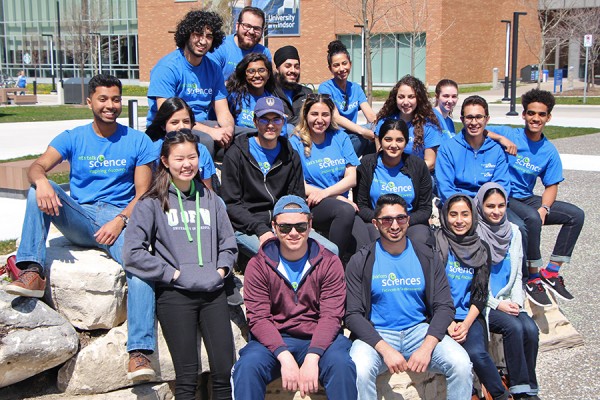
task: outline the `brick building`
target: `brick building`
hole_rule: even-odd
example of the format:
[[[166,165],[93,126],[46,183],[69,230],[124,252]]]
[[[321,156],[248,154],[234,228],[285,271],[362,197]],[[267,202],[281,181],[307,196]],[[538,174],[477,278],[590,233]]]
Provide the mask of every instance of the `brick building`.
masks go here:
[[[380,0],[376,3],[380,15],[387,11],[386,16],[381,18],[373,30],[373,81],[375,85],[393,85],[401,76],[411,72],[433,86],[439,79],[449,77],[460,83],[478,83],[492,81],[492,68],[498,67],[500,79],[504,76],[506,29],[502,19],[512,20],[513,11],[525,11],[529,14],[520,18],[518,67],[535,63],[539,44],[539,28],[536,12],[537,2],[532,0],[497,0],[492,3],[457,0],[410,0],[397,5],[399,1]],[[302,59],[302,82],[317,84],[331,78],[326,59],[327,43],[338,38],[347,44],[353,60],[351,80],[360,81],[361,69],[360,29],[353,26],[358,23],[351,15],[358,15],[359,0],[301,0],[300,5],[300,36],[272,37],[268,39],[268,46],[272,53],[281,46],[292,44],[298,48]],[[203,1],[185,1],[145,0],[138,2],[138,30],[140,81],[147,82],[152,68],[160,58],[174,49],[173,32],[177,23],[190,9],[203,7]],[[412,20],[405,16],[417,16]],[[409,68],[412,60],[414,69]]]

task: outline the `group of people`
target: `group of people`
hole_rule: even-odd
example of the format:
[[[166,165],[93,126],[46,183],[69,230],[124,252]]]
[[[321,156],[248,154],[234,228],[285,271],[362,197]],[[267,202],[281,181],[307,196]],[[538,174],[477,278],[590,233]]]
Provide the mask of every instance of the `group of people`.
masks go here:
[[[5,290],[18,296],[43,297],[45,290],[45,243],[51,222],[75,245],[105,249],[125,269],[128,283],[128,377],[137,381],[156,377],[148,357],[156,348],[155,315],[161,324],[175,367],[177,399],[194,399],[198,378],[198,325],[209,355],[213,399],[261,399],[270,381],[281,376],[284,389],[314,394],[321,383],[330,398],[375,400],[377,377],[382,372],[436,372],[447,377],[447,399],[471,399],[473,370],[493,399],[537,399],[538,385],[535,370],[538,347],[538,328],[524,309],[525,296],[539,306],[551,305],[546,288],[565,300],[572,299],[558,270],[569,261],[584,221],[583,210],[557,199],[558,185],[563,179],[559,154],[542,133],[555,103],[551,93],[535,89],[522,96],[524,128],[486,127],[490,115],[486,101],[477,95],[466,98],[461,107],[462,130],[456,133],[451,115],[458,99],[458,84],[446,78],[438,83],[432,105],[423,82],[407,75],[396,84],[378,114],[372,110],[360,86],[348,80],[351,64],[349,53],[340,41],[330,43],[326,60],[334,78],[321,84],[317,93],[300,84],[300,57],[295,47],[286,45],[273,53],[274,69],[270,51],[259,43],[266,23],[262,10],[247,6],[240,12],[233,36],[222,33],[222,20],[212,12],[191,10],[178,24],[175,34],[177,49],[160,60],[151,72],[147,134],[117,124],[121,109],[121,82],[112,76],[98,75],[90,80],[87,100],[94,122],[59,134],[28,171],[31,183],[21,241],[16,256],[9,259],[22,273]],[[227,305],[242,302],[231,278],[239,251],[250,258],[245,270],[244,299],[250,331],[249,341],[236,359]],[[502,334],[510,386],[506,389],[487,350],[489,332]],[[541,225],[562,225],[549,265],[543,268],[540,246]],[[47,172],[64,159],[71,163],[71,191],[69,195],[47,178]],[[433,207],[440,207],[440,228],[429,227]],[[545,188],[541,196],[533,194],[538,176]],[[362,111],[369,124],[357,125],[358,110]],[[220,181],[216,176],[215,160],[222,160]],[[351,333],[350,339],[343,335],[343,324]]]

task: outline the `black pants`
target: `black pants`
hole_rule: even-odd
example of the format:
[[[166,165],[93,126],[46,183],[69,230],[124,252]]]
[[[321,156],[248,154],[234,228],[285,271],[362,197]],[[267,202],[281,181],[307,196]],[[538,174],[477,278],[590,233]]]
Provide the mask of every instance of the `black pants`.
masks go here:
[[[212,399],[231,399],[230,373],[234,363],[235,351],[226,296],[222,289],[212,293],[198,292],[192,292],[175,289],[157,289],[157,315],[163,331],[174,365],[176,376],[175,397],[179,400],[194,400],[198,381],[199,359],[197,348],[197,329],[199,324],[202,337],[208,356],[212,381]]]
[[[339,256],[343,260],[353,254],[364,245],[370,243],[369,234],[362,220],[357,214],[353,206],[346,202],[333,198],[325,198],[318,204],[311,209],[313,216],[313,227],[319,232],[328,232],[327,237],[329,240],[338,246]]]

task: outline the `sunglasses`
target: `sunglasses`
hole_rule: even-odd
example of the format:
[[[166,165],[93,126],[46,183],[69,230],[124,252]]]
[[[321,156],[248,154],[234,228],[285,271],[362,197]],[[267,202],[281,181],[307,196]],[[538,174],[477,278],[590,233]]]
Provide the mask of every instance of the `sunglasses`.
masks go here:
[[[391,227],[393,225],[394,221],[399,225],[403,225],[407,223],[408,221],[408,215],[405,214],[401,214],[394,217],[389,216],[377,218],[376,219],[381,225],[382,227],[387,228]]]
[[[282,117],[276,117],[272,119],[264,118],[265,117],[260,117],[259,119],[258,117],[258,122],[263,125],[267,125],[271,124],[275,125],[279,125],[283,124],[284,120]]]
[[[313,93],[306,95],[307,99],[314,100],[318,100],[316,101],[323,99],[329,99],[332,97],[328,94]]]
[[[288,234],[294,229],[299,233],[303,233],[307,231],[308,229],[308,222],[302,222],[300,223],[291,224],[287,223],[275,224],[279,229],[282,234]]]

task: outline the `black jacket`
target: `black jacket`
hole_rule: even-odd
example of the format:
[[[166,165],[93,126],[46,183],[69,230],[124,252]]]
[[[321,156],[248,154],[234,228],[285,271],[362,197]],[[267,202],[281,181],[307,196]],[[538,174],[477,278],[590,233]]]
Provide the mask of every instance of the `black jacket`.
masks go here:
[[[411,179],[415,193],[415,197],[412,203],[412,210],[410,213],[410,225],[423,224],[428,225],[432,212],[432,189],[431,176],[427,166],[423,160],[416,156],[403,153],[402,158],[403,166],[400,171]],[[366,223],[370,223],[374,217],[374,210],[371,203],[370,192],[375,169],[377,165],[379,153],[362,156],[361,163],[357,168],[357,184],[354,192],[355,196],[355,202],[359,209],[358,214]]]
[[[371,286],[373,269],[375,258],[375,241],[370,245],[364,247],[350,259],[346,269],[347,294],[345,324],[352,333],[352,337],[359,339],[374,347],[382,338],[373,326],[370,320],[371,306]],[[455,311],[448,282],[443,265],[438,253],[434,249],[434,240],[431,235],[425,243],[411,241],[414,250],[420,262],[425,280],[425,302],[427,313],[426,318],[429,325],[427,334],[435,337],[441,341],[454,317]],[[390,309],[390,313],[395,311]]]
[[[305,198],[305,194],[303,170],[299,156],[283,136],[278,139],[281,144],[281,150],[267,175],[261,171],[256,160],[249,152],[249,140],[255,140],[256,133],[237,136],[231,146],[225,153],[222,166],[222,177],[221,196],[225,202],[230,220],[234,229],[245,234],[259,236],[271,230],[271,225],[272,212],[275,204],[283,195],[292,194]]]
[[[274,95],[280,98],[284,105],[284,111],[287,116],[287,122],[293,125],[297,125],[299,122],[301,111],[303,105],[307,95],[314,93],[311,89],[305,86],[298,84],[292,96],[292,103],[289,99],[285,93],[282,87],[278,86],[274,92]]]

